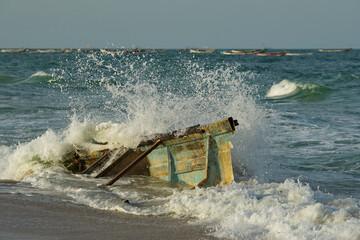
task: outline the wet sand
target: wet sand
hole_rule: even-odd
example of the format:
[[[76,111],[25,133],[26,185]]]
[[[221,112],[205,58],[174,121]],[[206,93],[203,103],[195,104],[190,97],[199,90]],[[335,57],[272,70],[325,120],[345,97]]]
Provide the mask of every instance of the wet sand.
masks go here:
[[[216,239],[206,234],[206,230],[199,226],[189,224],[184,220],[173,219],[169,217],[147,216],[137,216],[116,212],[104,211],[77,204],[54,197],[47,197],[44,200],[41,195],[37,196],[26,196],[22,194],[7,194],[2,193],[0,196],[0,239]]]

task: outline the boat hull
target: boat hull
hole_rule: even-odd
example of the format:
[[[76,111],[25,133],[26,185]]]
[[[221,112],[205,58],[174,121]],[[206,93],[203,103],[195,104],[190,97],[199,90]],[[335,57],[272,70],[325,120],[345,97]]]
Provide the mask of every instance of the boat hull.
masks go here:
[[[304,56],[313,55],[314,53],[313,52],[303,53],[293,53],[289,52],[284,55],[289,56]]]
[[[286,55],[287,52],[285,51],[283,52],[277,52],[269,53],[271,52],[267,53],[254,53],[254,55],[259,56],[282,56]]]
[[[96,152],[91,154],[92,157],[77,157],[69,158],[63,162],[66,167],[75,173],[81,173],[92,174],[96,177],[109,177],[114,176],[125,169],[136,159],[150,148],[156,139],[161,140],[161,144],[127,172],[124,176],[139,175],[143,175],[158,178],[171,183],[184,183],[192,187],[197,186],[212,186],[225,184],[229,184],[234,180],[230,151],[233,147],[229,139],[234,135],[237,122],[230,117],[221,121],[200,127],[193,127],[186,130],[184,135],[177,135],[181,132],[162,135],[142,143],[138,147],[134,149],[121,148]]]
[[[352,48],[348,48],[344,49],[319,49],[318,52],[346,52],[352,50]]]
[[[192,53],[212,53],[217,49],[190,49],[189,52]]]

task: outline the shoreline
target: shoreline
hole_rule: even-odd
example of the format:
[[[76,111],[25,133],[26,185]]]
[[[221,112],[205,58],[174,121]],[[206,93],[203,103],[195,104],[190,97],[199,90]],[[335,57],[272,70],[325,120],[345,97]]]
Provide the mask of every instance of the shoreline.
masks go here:
[[[46,196],[47,199],[43,200],[44,195],[37,195],[27,196],[19,193],[11,194],[0,194],[0,239],[170,239],[219,239],[208,235],[205,228],[201,226],[188,224],[186,220],[176,219],[165,216],[137,216],[124,213],[94,209],[90,207],[73,203],[68,201],[61,201],[59,198]]]

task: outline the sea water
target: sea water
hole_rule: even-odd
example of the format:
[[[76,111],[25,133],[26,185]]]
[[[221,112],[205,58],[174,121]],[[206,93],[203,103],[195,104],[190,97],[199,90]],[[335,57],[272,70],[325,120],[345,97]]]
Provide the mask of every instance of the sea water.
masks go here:
[[[20,54],[1,53],[0,58],[0,188],[2,193],[55,195],[68,200],[106,211],[120,211],[130,214],[168,216],[187,219],[190,223],[207,228],[210,235],[227,239],[360,239],[360,50],[343,53],[317,53],[307,56],[268,57],[213,54],[194,54],[173,50],[161,53],[142,54],[64,53]],[[60,163],[64,154],[75,149],[87,152],[120,146],[135,147],[141,140],[140,136],[171,131],[198,124],[206,124],[232,116],[240,122],[233,139],[232,159],[235,177],[235,182],[228,186],[190,189],[182,185],[175,186],[149,177],[123,177],[111,187],[103,187],[109,178],[96,179],[91,176],[70,174]],[[108,143],[104,146],[95,144],[93,140]],[[290,50],[296,53],[313,50]],[[7,184],[12,181],[22,181],[18,184]]]

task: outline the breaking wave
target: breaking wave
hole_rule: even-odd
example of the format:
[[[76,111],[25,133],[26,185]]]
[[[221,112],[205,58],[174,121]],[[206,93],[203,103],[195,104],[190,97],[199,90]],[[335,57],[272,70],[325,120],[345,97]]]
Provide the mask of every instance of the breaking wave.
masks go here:
[[[281,82],[273,85],[266,94],[266,98],[271,99],[292,99],[302,101],[313,101],[318,100],[332,89],[316,84],[312,83],[308,84],[303,84],[292,82],[288,80],[282,80]]]

